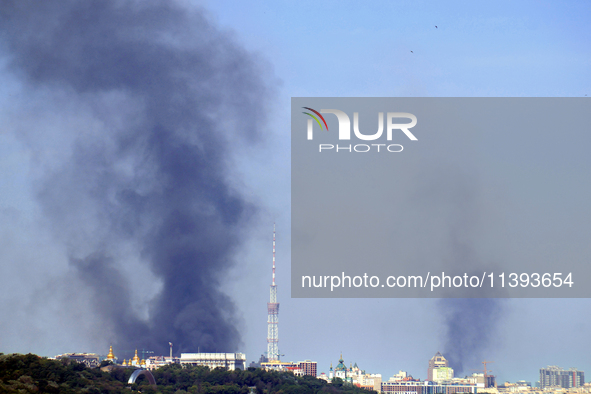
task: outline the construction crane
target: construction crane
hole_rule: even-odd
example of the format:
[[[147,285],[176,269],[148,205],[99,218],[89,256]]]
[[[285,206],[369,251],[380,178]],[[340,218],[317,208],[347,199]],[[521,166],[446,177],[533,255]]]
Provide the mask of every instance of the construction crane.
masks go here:
[[[485,361],[481,362],[484,364],[484,376],[486,380],[487,376],[487,372],[493,372],[490,370],[487,371],[487,365],[488,363],[492,363],[495,361]]]
[[[493,361],[486,361],[486,360],[482,362],[484,365],[484,369],[482,370],[472,369],[475,371],[484,372],[484,380],[485,388],[488,388],[488,373],[492,372],[492,370],[487,369],[487,364],[495,362]]]

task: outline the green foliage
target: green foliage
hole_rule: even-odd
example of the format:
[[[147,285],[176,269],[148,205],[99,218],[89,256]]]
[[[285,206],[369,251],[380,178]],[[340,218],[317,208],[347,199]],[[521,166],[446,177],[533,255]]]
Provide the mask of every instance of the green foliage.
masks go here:
[[[31,354],[23,355],[13,354],[11,355],[0,355],[0,392],[9,394],[16,393],[57,393],[61,394],[90,393],[130,393],[126,383],[132,371],[121,370],[118,376],[95,369],[88,368],[83,364],[66,359],[58,360],[50,360]]]
[[[108,365],[113,365],[113,362],[109,360],[105,360],[107,359],[103,360],[100,364],[99,367],[104,367]]]
[[[220,368],[212,370],[206,367],[182,367],[178,364],[163,367],[153,372],[158,388],[158,392],[163,394],[190,393],[202,393],[206,394],[219,393],[225,393],[248,394],[252,391],[258,394],[300,394],[329,392],[330,393],[361,393],[368,394],[369,392],[349,384],[344,384],[341,379],[339,386],[330,385],[325,381],[311,376],[297,377],[289,372],[278,372],[252,368],[246,370],[226,371]]]
[[[11,393],[108,394],[112,393],[175,394],[248,394],[252,392],[259,394],[355,393],[369,393],[369,392],[342,382],[328,383],[310,376],[298,377],[289,372],[265,371],[261,369],[251,368],[247,370],[227,371],[220,369],[211,370],[206,367],[183,367],[177,364],[166,366],[151,372],[156,380],[156,388],[150,386],[148,380],[142,375],[132,386],[126,383],[134,369],[113,367],[110,372],[104,372],[97,368],[91,369],[67,359],[57,360],[49,360],[31,354],[25,355],[0,355],[0,393]]]

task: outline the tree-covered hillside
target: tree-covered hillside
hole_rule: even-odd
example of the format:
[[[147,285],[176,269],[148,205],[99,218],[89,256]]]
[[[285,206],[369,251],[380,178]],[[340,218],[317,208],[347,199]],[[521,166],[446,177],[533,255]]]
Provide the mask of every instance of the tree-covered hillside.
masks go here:
[[[329,384],[322,380],[311,377],[297,377],[287,372],[272,372],[251,368],[245,371],[227,371],[220,369],[211,370],[205,367],[182,367],[178,365],[172,365],[152,371],[157,383],[157,388],[151,387],[143,376],[136,383],[128,386],[127,381],[134,368],[115,368],[110,372],[103,372],[98,368],[90,369],[81,364],[67,360],[48,360],[32,354],[24,355],[0,355],[0,393],[122,393],[130,394],[135,392],[173,394],[196,393],[248,393],[253,392],[259,394],[284,393],[366,393],[370,392],[348,385],[344,385],[341,381]]]
[[[117,367],[112,373],[102,372],[99,368],[91,369],[80,363],[66,359],[58,360],[49,360],[32,354],[22,355],[14,354],[12,355],[0,355],[0,393],[57,393],[61,394],[78,393],[129,393],[126,382],[133,371]]]

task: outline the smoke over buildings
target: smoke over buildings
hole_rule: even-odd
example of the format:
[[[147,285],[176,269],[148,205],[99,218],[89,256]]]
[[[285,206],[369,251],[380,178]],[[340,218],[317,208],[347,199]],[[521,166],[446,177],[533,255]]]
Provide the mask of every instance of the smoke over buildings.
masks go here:
[[[240,342],[232,301],[218,289],[225,273],[233,264],[233,256],[256,209],[229,185],[233,148],[259,140],[268,88],[263,81],[263,68],[252,55],[244,51],[227,33],[218,30],[200,9],[188,9],[173,1],[118,1],[110,0],[42,2],[5,0],[0,7],[0,48],[5,66],[4,75],[19,85],[18,101],[23,104],[13,131],[31,150],[35,166],[33,191],[55,240],[65,245],[70,272],[61,284],[80,287],[89,299],[102,335],[118,349],[144,347],[166,355],[171,340],[177,351],[235,351]],[[138,290],[150,299],[147,307],[136,301]],[[154,282],[135,283],[133,278],[153,276]]]
[[[481,362],[486,359],[486,351],[492,349],[495,334],[499,325],[500,313],[504,305],[501,299],[493,298],[444,298],[438,301],[444,329],[443,345],[444,349],[443,353],[457,377],[461,374],[469,375],[476,369],[480,370],[483,366]],[[446,269],[458,269],[469,274],[484,272],[493,272],[495,265],[474,245],[478,242],[471,233],[477,233],[482,231],[483,222],[491,222],[486,216],[486,209],[481,202],[475,185],[470,186],[467,181],[463,180],[451,186],[460,197],[459,202],[449,203],[455,214],[449,219],[449,230],[446,263]]]
[[[497,329],[501,310],[503,306],[502,300],[489,298],[467,298],[463,299],[441,299],[439,303],[443,310],[446,333],[444,345],[445,349],[444,354],[457,376],[461,373],[469,375],[476,369],[483,369],[482,362],[486,357],[485,351],[491,349],[494,342],[494,335]]]
[[[462,373],[468,375],[484,366],[480,363],[486,359],[486,351],[491,350],[504,304],[501,299],[493,298],[444,298],[438,301],[444,326],[443,353],[457,377]],[[450,221],[446,265],[446,269],[459,268],[461,272],[474,273],[495,271],[494,266],[473,244],[477,242],[470,233],[481,231],[479,222],[485,210],[480,203],[478,195],[474,190],[467,192],[471,188],[464,183],[463,187],[455,186],[462,197],[459,203],[453,203],[455,214]]]
[[[438,239],[439,251],[431,258],[441,260],[441,269],[448,275],[457,275],[463,273],[470,275],[480,275],[484,272],[499,272],[496,261],[506,256],[502,228],[494,214],[495,206],[491,203],[481,179],[477,164],[469,170],[451,165],[445,170],[435,171],[436,177],[425,177],[427,186],[421,189],[421,208],[429,212],[432,224],[441,230],[442,237]],[[470,374],[478,370],[483,370],[482,361],[491,359],[490,352],[494,347],[497,330],[503,319],[502,312],[506,304],[501,298],[443,298],[436,301],[442,326],[441,337],[442,348],[433,350],[440,350],[457,377]],[[441,162],[446,164],[446,158],[442,157]],[[436,163],[430,163],[434,169]]]

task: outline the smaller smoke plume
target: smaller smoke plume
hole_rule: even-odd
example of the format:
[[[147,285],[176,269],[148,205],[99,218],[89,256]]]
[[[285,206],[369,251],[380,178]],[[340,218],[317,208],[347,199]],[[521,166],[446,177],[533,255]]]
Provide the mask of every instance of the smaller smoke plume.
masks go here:
[[[485,350],[494,343],[494,335],[496,331],[498,318],[502,309],[502,303],[500,299],[482,298],[469,298],[465,299],[442,299],[440,302],[447,332],[443,355],[448,361],[456,376],[462,373],[471,374],[473,369],[481,369]]]
[[[446,158],[442,158],[435,176],[425,176],[425,186],[420,193],[421,208],[431,214],[433,225],[445,230],[439,240],[440,252],[438,258],[446,274],[459,275],[465,273],[469,276],[493,271],[495,256],[487,255],[487,241],[494,232],[488,206],[478,182],[479,177],[477,168],[467,170],[450,164],[444,165]],[[486,359],[485,351],[491,347],[499,322],[504,304],[501,299],[491,298],[445,298],[438,301],[439,310],[443,324],[443,355],[454,370],[454,375],[469,374],[483,368],[482,361]]]

